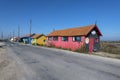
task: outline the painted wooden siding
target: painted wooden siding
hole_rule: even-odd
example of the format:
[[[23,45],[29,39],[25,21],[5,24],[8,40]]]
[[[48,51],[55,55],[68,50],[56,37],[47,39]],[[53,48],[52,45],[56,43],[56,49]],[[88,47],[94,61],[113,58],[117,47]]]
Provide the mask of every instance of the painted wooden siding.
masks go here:
[[[47,45],[52,44],[52,46],[59,47],[59,48],[63,48],[73,50],[77,50],[75,49],[82,48],[80,47],[84,44],[85,38],[83,35],[81,38],[81,41],[79,42],[77,41],[73,41],[72,37],[68,37],[68,41],[62,41],[62,37],[58,37],[58,41],[53,41],[53,37],[52,36],[52,40],[47,42]],[[48,41],[48,38],[47,39]]]
[[[46,45],[46,37],[44,36],[42,36],[36,40],[37,44],[40,45]]]

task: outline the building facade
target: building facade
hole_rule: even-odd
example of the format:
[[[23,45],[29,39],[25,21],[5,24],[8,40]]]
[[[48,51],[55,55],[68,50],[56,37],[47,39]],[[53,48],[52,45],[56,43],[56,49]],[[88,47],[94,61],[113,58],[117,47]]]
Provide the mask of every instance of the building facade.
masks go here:
[[[87,26],[79,27],[75,28],[71,28],[63,30],[58,30],[54,31],[47,35],[47,46],[54,46],[59,48],[63,48],[73,50],[80,49],[84,44],[86,47],[86,48],[89,52],[98,51],[100,47],[100,36],[102,36],[101,32],[100,31],[97,26],[98,25],[91,25]]]

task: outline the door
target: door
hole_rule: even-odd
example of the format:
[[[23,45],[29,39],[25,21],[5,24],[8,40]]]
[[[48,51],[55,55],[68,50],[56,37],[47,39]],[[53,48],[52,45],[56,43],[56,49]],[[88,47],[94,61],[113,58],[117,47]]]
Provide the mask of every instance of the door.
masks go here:
[[[89,38],[89,52],[93,52],[94,46],[94,38]]]

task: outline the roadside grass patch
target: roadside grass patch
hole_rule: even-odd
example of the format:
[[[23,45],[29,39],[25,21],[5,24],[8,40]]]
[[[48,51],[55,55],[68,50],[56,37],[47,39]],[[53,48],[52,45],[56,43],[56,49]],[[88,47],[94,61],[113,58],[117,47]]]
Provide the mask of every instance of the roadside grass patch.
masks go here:
[[[120,45],[114,44],[116,43],[108,42],[101,42],[100,47],[101,45],[101,49],[100,50],[104,52],[107,52],[113,54],[120,54]]]

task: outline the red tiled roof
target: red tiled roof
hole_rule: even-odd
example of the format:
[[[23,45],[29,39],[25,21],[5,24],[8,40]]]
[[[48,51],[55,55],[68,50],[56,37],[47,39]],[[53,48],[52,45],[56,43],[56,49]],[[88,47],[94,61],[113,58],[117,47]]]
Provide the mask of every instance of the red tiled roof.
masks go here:
[[[73,36],[86,35],[94,28],[96,27],[100,34],[101,35],[102,35],[96,26],[97,25],[91,25],[82,27],[75,28],[71,28],[63,30],[58,30],[54,31],[47,35],[48,36]]]

